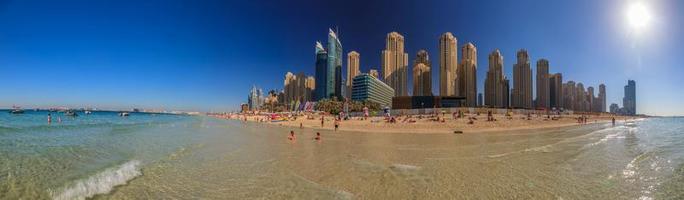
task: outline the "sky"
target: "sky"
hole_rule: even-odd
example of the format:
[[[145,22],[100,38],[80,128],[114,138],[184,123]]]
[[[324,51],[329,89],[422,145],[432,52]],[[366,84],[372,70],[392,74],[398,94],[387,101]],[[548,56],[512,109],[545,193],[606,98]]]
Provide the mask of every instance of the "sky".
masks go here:
[[[503,53],[506,76],[511,77],[516,51],[523,48],[528,50],[535,74],[537,60],[543,58],[550,60],[550,73],[562,72],[564,82],[571,80],[596,88],[602,83],[607,86],[607,103],[622,104],[623,88],[629,78],[637,82],[637,113],[656,115],[684,115],[683,95],[684,70],[679,59],[684,53],[680,47],[684,46],[684,14],[675,8],[684,8],[684,2],[673,0],[584,0],[550,1],[530,0],[508,1],[484,0],[452,1],[295,1],[259,0],[252,1],[102,0],[66,0],[60,1],[0,0],[0,107],[43,107],[58,106],[118,109],[141,108],[196,111],[234,111],[244,102],[251,87],[255,85],[266,90],[281,90],[286,72],[314,74],[316,40],[326,43],[328,28],[338,28],[345,56],[347,52],[354,50],[360,53],[361,72],[380,68],[380,59],[387,33],[397,31],[405,37],[405,49],[411,62],[420,48],[427,50],[432,61],[433,91],[438,95],[438,40],[441,33],[451,32],[457,37],[459,48],[467,42],[473,43],[478,51],[477,79],[479,92],[484,92],[484,79],[488,66],[487,55],[497,48]],[[629,26],[626,11],[635,2],[640,2],[650,13],[651,19],[646,26],[638,29]]]

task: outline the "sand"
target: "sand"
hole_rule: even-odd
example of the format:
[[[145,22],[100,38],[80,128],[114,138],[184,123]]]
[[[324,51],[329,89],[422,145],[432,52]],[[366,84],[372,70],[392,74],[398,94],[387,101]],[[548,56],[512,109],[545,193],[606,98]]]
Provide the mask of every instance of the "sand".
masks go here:
[[[487,121],[487,113],[479,114],[464,114],[464,117],[459,118],[451,114],[439,114],[439,122],[436,116],[430,115],[396,116],[396,123],[391,123],[384,117],[370,117],[366,119],[359,117],[354,117],[347,120],[341,120],[339,123],[339,131],[348,131],[372,133],[454,133],[455,131],[465,133],[497,132],[499,131],[553,128],[572,126],[577,126],[594,123],[610,123],[613,117],[619,121],[627,120],[627,117],[610,115],[606,113],[596,113],[589,115],[586,123],[578,123],[577,119],[583,115],[531,115],[529,119],[526,115],[513,115],[509,117],[504,115],[496,114],[493,115],[495,121]],[[324,119],[323,127],[321,124],[321,115],[311,113],[294,117],[286,121],[272,122],[265,116],[245,114],[231,115],[211,115],[220,118],[238,120],[244,120],[298,128],[307,128],[333,130],[335,117],[331,115],[323,115]],[[470,125],[471,117],[473,123]]]

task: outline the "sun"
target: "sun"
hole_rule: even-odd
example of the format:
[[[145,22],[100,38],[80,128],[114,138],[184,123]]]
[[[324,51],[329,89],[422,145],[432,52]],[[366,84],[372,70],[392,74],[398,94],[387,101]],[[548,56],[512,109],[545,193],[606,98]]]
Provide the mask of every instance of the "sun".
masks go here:
[[[648,8],[643,3],[639,2],[635,2],[630,5],[629,6],[626,13],[627,19],[630,26],[632,28],[638,31],[643,29],[648,26],[651,20],[651,15],[649,12]]]

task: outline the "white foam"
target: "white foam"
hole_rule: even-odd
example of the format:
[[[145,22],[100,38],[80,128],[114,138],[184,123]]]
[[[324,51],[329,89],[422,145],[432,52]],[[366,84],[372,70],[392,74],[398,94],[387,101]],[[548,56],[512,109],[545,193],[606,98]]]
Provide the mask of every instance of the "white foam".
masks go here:
[[[142,174],[139,168],[141,162],[136,160],[132,160],[114,168],[109,168],[104,171],[87,178],[79,180],[72,184],[64,188],[58,193],[51,192],[53,199],[57,200],[78,199],[83,200],[94,196],[98,194],[104,194],[108,193],[116,186],[125,184],[130,180]]]

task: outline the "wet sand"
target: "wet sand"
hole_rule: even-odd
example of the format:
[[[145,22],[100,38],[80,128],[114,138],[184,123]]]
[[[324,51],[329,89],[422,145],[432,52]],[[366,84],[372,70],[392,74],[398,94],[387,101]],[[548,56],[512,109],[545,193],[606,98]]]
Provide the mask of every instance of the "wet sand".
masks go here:
[[[557,128],[495,132],[484,134],[440,134],[384,133],[368,134],[363,132],[304,129],[250,122],[215,120],[204,124],[196,133],[211,136],[168,157],[143,168],[144,175],[131,181],[111,194],[100,197],[108,199],[144,198],[163,199],[171,198],[232,199],[631,199],[655,197],[663,194],[654,180],[669,180],[675,168],[681,167],[681,147],[664,145],[673,138],[650,137],[640,124],[628,126],[622,123],[614,127],[608,124],[595,124]],[[677,153],[665,152],[643,144],[655,144],[659,147],[678,148]],[[297,141],[286,140],[289,130],[295,130]],[[315,132],[322,132],[322,141],[313,141]],[[650,165],[657,165],[661,170],[653,170]]]

